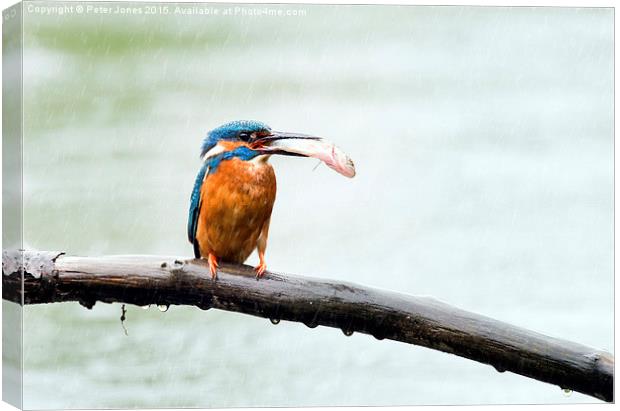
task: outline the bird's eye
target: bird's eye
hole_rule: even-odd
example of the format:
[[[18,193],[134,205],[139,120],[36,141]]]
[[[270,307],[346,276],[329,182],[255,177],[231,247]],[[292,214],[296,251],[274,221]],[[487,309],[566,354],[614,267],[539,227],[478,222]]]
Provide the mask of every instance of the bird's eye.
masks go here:
[[[246,142],[250,140],[250,134],[242,132],[242,133],[239,134],[239,139]]]

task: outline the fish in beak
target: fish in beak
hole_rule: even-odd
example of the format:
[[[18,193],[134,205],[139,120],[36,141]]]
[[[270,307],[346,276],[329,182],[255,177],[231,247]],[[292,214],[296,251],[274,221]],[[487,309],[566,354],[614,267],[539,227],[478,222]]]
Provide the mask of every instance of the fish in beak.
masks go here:
[[[350,157],[333,143],[323,138],[296,133],[278,132],[273,131],[269,135],[257,138],[252,144],[252,148],[267,154],[279,154],[284,155],[309,157],[318,159],[337,172],[345,176],[350,178],[354,177],[356,173],[354,164]]]

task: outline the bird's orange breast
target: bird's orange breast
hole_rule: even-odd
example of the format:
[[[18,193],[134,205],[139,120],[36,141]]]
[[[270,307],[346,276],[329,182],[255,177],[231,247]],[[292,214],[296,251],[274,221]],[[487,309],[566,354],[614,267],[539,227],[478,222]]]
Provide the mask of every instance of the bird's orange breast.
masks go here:
[[[262,229],[269,222],[276,194],[276,179],[272,166],[264,159],[245,161],[235,158],[221,162],[213,173],[207,176],[201,188],[201,204],[196,235],[199,245],[201,255],[206,256],[210,253],[215,255],[224,261],[243,263],[255,248]]]

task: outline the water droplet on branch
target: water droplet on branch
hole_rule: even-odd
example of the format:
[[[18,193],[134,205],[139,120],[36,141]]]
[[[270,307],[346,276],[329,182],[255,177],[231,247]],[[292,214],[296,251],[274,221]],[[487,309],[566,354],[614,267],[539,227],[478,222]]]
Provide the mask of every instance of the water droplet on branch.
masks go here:
[[[376,339],[380,341],[381,340],[385,339],[385,337],[383,335],[379,334],[373,334],[373,337]]]
[[[270,318],[270,322],[275,325],[279,324],[280,323],[280,319],[274,318]]]
[[[169,307],[169,305],[158,305],[158,307],[159,311],[164,312],[168,311]]]
[[[121,325],[123,329],[126,336],[128,336],[128,332],[126,327],[125,324],[127,310],[126,309],[125,304],[122,304],[121,309],[121,318],[120,316]]]

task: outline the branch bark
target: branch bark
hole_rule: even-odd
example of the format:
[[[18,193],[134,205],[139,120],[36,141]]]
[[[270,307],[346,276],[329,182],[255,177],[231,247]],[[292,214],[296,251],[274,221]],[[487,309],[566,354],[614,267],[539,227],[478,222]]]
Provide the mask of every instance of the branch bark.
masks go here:
[[[614,357],[609,353],[568,341],[557,339],[453,307],[429,297],[417,297],[327,280],[268,272],[264,278],[257,282],[252,267],[222,264],[217,281],[211,281],[207,264],[200,260],[153,256],[68,257],[61,253],[4,251],[3,256],[3,298],[21,304],[34,304],[75,301],[90,309],[97,301],[109,303],[117,302],[139,305],[193,305],[205,310],[212,308],[248,314],[271,319],[301,322],[312,328],[319,325],[339,328],[347,335],[356,332],[368,334],[380,340],[384,338],[421,346],[453,354],[493,366],[499,372],[508,371],[592,396],[609,402],[613,401],[613,381]]]

